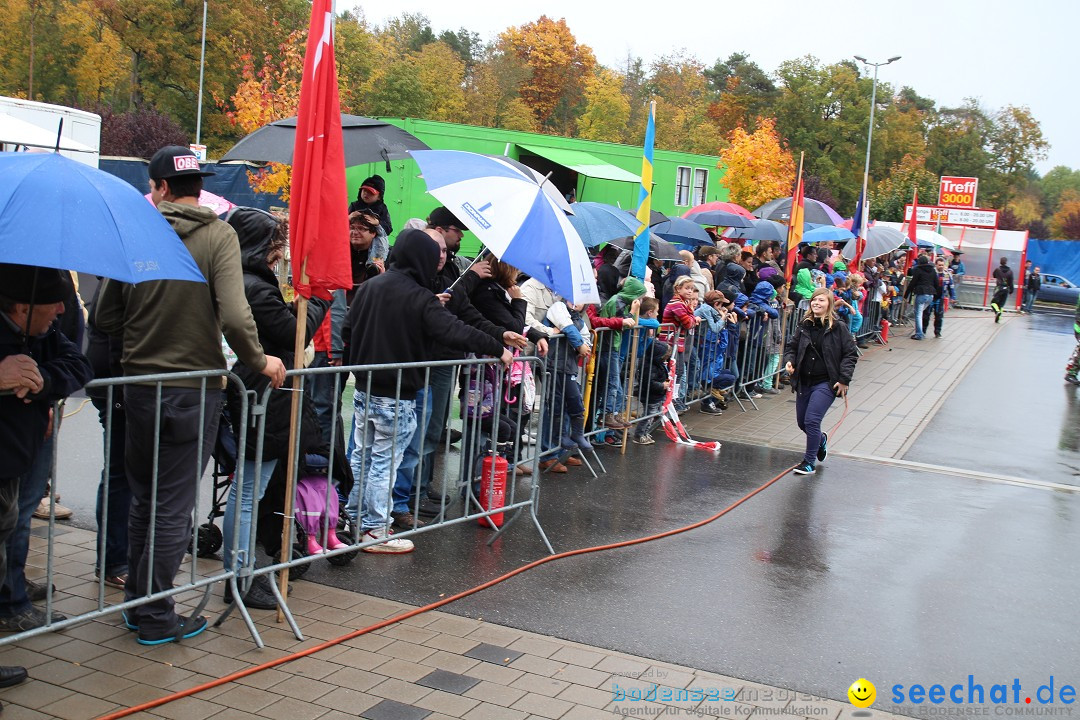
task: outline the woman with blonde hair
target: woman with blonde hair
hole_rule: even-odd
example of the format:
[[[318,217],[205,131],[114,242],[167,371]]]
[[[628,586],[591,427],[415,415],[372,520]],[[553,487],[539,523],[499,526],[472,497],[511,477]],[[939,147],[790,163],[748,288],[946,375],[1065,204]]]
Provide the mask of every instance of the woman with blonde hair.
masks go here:
[[[836,397],[844,397],[851,382],[858,356],[854,340],[847,326],[837,319],[835,300],[832,292],[824,287],[813,290],[808,310],[788,342],[785,354],[785,368],[790,378],[792,390],[797,393],[796,408],[798,425],[806,435],[806,450],[801,463],[794,468],[794,474],[809,475],[815,472],[816,462],[825,461],[827,454],[827,434],[821,431],[821,421]]]

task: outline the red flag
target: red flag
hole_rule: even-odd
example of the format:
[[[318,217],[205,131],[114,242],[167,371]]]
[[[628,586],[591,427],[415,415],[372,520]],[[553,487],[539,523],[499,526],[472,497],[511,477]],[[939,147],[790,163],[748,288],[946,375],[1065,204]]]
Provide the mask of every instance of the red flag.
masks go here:
[[[803,165],[803,159],[801,154],[797,183],[793,194],[789,220],[785,275],[786,281],[790,284],[792,280],[793,272],[798,248],[803,236],[805,212],[804,193],[804,186],[802,173]]]
[[[904,271],[906,272],[910,269],[918,255],[917,228],[917,213],[918,209],[917,196],[917,187],[914,192],[913,198],[911,218],[908,227],[908,237],[912,246],[908,251],[906,258]]]
[[[299,296],[329,299],[331,290],[350,288],[352,283],[347,212],[347,191],[337,76],[333,40],[332,0],[314,0],[312,10],[302,78],[292,168],[290,211],[290,245],[294,287]]]

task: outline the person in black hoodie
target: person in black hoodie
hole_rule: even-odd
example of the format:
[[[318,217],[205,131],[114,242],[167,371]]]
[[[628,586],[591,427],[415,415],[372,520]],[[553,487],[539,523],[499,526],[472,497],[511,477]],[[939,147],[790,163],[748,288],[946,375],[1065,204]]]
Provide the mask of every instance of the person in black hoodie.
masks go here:
[[[255,323],[259,341],[265,352],[281,358],[288,368],[292,368],[297,326],[296,308],[284,301],[274,268],[284,256],[286,244],[286,223],[262,209],[238,206],[229,213],[227,221],[237,233],[241,255],[244,289]],[[243,487],[238,491],[236,482],[230,487],[223,524],[223,561],[228,570],[250,558],[250,537],[255,495],[261,500],[275,477],[275,496],[283,493],[284,466],[287,460],[291,405],[291,392],[284,390],[269,393],[265,417],[261,472],[256,477],[257,435],[249,426],[246,447],[241,449],[245,458]],[[245,606],[260,609],[272,609],[277,607],[268,576],[259,575],[244,595]],[[310,397],[305,397],[301,436],[301,453],[315,452],[322,441],[317,422],[313,423]],[[240,360],[232,368],[248,390],[254,391],[261,402],[266,396],[269,379]],[[305,344],[310,341],[329,309],[330,301],[312,297],[308,302]],[[230,383],[227,404],[231,417],[240,417],[240,400],[237,388]],[[240,526],[235,556],[233,552],[233,528],[239,502]],[[226,585],[225,602],[232,602],[231,585]]]
[[[853,337],[845,324],[836,318],[834,293],[826,288],[817,288],[811,295],[809,309],[788,342],[784,358],[792,389],[796,394],[796,409],[798,426],[806,435],[806,448],[803,460],[792,470],[795,474],[806,475],[815,473],[816,463],[827,458],[827,434],[821,431],[821,421],[835,398],[845,396],[850,385],[858,358],[858,352]]]
[[[916,332],[910,338],[921,341],[924,337],[924,312],[932,303],[940,288],[940,282],[936,270],[929,263],[928,256],[921,254],[909,272],[909,281],[904,294],[905,301],[914,297]]]
[[[382,228],[386,236],[390,238],[393,228],[388,209],[384,201],[385,187],[385,180],[380,176],[376,174],[364,180],[358,192],[357,199],[349,205],[348,210],[350,214],[359,211],[372,213],[378,217]]]
[[[497,339],[461,321],[442,305],[451,298],[432,292],[443,251],[428,231],[409,229],[398,235],[389,271],[364,283],[358,290],[346,320],[347,362],[353,365],[419,363],[434,360],[439,345],[500,358],[507,367],[514,357]],[[391,479],[395,477],[405,447],[409,445],[416,428],[415,400],[418,391],[424,386],[426,374],[421,366],[356,373],[354,436],[357,448],[351,459],[356,479],[345,508],[362,534],[362,541],[382,541],[364,549],[369,552],[402,553],[413,550],[412,541],[393,538],[389,525]]]
[[[655,442],[651,436],[653,429],[660,423],[659,415],[670,385],[669,378],[670,347],[662,341],[654,341],[645,351],[645,361],[642,365],[641,375],[639,384],[638,397],[645,406],[644,420],[638,421],[633,434],[633,441],[638,444],[651,444]]]
[[[995,313],[995,323],[1000,322],[1004,304],[1010,294],[1014,293],[1014,277],[1012,269],[1008,267],[1008,259],[1005,257],[1001,257],[999,267],[994,270],[993,277],[995,280],[995,291],[991,303],[991,307]]]

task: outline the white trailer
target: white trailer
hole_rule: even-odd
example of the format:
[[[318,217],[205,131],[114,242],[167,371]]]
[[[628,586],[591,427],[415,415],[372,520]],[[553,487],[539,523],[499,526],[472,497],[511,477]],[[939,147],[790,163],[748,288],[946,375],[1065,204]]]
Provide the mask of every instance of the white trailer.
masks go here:
[[[59,130],[59,147],[62,155],[97,168],[99,158],[101,118],[98,114],[72,108],[16,98],[0,97],[0,150],[9,151],[28,149],[39,150],[52,150],[56,148]]]

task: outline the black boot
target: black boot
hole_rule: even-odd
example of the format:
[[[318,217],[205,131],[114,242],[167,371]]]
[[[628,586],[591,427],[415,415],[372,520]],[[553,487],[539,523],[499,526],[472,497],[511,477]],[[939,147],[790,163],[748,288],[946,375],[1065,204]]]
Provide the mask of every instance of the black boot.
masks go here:
[[[276,598],[270,585],[269,576],[261,575],[255,577],[250,587],[243,597],[244,605],[250,609],[278,609]],[[227,583],[224,594],[224,600],[227,604],[231,604],[233,600],[231,584]]]

